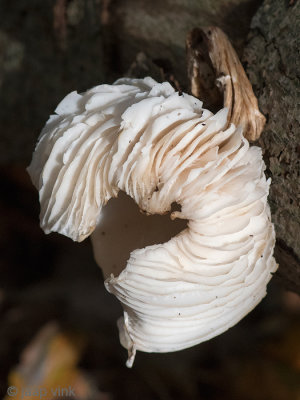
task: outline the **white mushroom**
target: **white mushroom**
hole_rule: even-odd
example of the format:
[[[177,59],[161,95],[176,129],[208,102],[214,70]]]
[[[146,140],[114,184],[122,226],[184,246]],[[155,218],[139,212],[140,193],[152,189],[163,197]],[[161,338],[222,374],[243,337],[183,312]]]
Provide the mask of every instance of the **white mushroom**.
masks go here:
[[[136,349],[147,352],[170,352],[190,347],[220,334],[235,324],[255,307],[266,294],[266,286],[277,267],[273,254],[275,236],[267,201],[270,181],[265,178],[261,150],[257,147],[250,147],[242,132],[232,124],[226,129],[227,109],[223,109],[214,115],[202,107],[202,102],[192,96],[175,92],[169,83],[159,84],[149,77],[142,80],[123,78],[111,85],[100,85],[82,94],[73,91],[59,105],[41,133],[29,170],[32,179],[40,194],[41,212],[40,217],[41,225],[46,233],[56,231],[80,242],[91,234],[96,260],[104,271],[106,288],[120,300],[124,309],[124,316],[119,323],[121,343],[129,350],[128,366],[132,365]],[[140,209],[149,214],[166,214],[175,201],[182,209],[171,213],[171,219],[189,220],[186,228],[166,242],[162,241],[170,224],[150,223],[147,229],[151,246],[139,248],[143,240],[132,202],[123,196],[104,207],[110,199],[118,196],[119,191],[123,191],[133,199]],[[131,220],[137,231],[132,240],[128,237],[121,239],[125,223],[130,224]],[[118,233],[120,240],[111,243],[107,229]],[[123,215],[121,227],[115,222]]]

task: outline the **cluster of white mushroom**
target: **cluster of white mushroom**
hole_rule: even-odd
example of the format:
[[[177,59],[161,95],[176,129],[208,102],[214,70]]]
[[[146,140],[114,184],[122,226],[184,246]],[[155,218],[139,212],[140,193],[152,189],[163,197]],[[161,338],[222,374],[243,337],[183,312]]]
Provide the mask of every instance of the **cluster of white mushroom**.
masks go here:
[[[51,116],[40,136],[29,170],[32,179],[40,194],[41,212],[41,225],[46,233],[56,231],[80,242],[91,234],[97,263],[104,268],[106,288],[122,302],[125,317],[119,323],[121,342],[129,351],[128,366],[132,365],[136,350],[151,352],[168,352],[187,348],[216,336],[235,324],[257,305],[266,293],[266,286],[277,267],[273,254],[275,236],[267,201],[270,182],[265,177],[261,150],[254,146],[250,147],[240,127],[227,126],[227,110],[223,109],[214,115],[202,107],[202,102],[192,96],[176,92],[169,83],[159,84],[149,77],[142,80],[124,78],[111,85],[100,85],[82,94],[73,91],[57,107],[55,116]],[[187,228],[166,242],[136,249],[126,256],[127,265],[118,265],[118,275],[110,265],[107,245],[113,249],[111,257],[122,248],[122,242],[108,243],[102,233],[105,222],[105,205],[112,197],[117,197],[119,191],[125,192],[135,201],[139,208],[149,214],[165,214],[175,201],[182,209],[171,213],[171,217],[188,220]]]

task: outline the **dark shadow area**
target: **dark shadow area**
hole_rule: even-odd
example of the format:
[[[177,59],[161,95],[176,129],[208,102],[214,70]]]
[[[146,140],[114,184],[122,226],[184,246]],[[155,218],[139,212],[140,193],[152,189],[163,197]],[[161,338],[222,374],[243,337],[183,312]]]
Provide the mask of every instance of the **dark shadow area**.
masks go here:
[[[170,213],[163,215],[147,215],[139,210],[139,208],[131,197],[120,191],[117,198],[111,199],[102,210],[100,219],[96,229],[92,235],[95,259],[102,269],[105,279],[111,275],[118,276],[125,267],[132,251],[136,249],[141,249],[152,245],[165,243],[187,227],[187,220],[171,220]],[[176,202],[172,208],[171,212],[175,210],[176,206]]]

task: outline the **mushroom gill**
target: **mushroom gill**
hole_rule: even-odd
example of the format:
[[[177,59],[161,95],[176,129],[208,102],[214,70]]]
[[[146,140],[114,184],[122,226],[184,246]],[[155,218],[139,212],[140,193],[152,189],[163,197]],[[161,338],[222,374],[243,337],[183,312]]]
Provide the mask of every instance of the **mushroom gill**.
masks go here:
[[[275,236],[267,200],[270,182],[264,175],[265,168],[260,148],[250,145],[243,136],[242,128],[228,125],[226,107],[215,114],[202,108],[202,102],[190,95],[177,93],[168,82],[160,84],[150,78],[140,79],[123,78],[111,85],[100,85],[82,94],[70,93],[59,105],[43,129],[28,170],[40,194],[41,212],[40,217],[41,225],[46,233],[56,231],[80,242],[91,234],[96,260],[101,265],[107,257],[100,249],[111,245],[118,252],[119,243],[105,243],[102,233],[106,221],[105,204],[122,190],[131,197],[142,211],[148,214],[165,214],[171,210],[172,204],[176,203],[182,208],[171,212],[171,219],[188,220],[187,227],[169,240],[131,251],[125,268],[119,264],[116,275],[106,271],[105,287],[121,301],[125,316],[119,321],[120,339],[129,352],[128,366],[132,365],[136,350],[148,352],[170,352],[190,347],[220,334],[235,324],[257,305],[266,293],[266,286],[277,266],[273,256]],[[120,205],[125,215],[127,208]]]

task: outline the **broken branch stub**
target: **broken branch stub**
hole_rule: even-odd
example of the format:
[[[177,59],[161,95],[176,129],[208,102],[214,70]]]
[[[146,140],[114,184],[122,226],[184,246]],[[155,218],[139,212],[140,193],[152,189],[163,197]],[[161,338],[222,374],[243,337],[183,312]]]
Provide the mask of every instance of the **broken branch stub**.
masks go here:
[[[194,96],[205,100],[207,107],[214,110],[219,109],[222,105],[228,108],[228,124],[232,123],[243,128],[246,139],[253,141],[257,140],[260,136],[265,124],[266,120],[259,110],[257,99],[253,92],[252,87],[241,64],[239,59],[228,38],[221,29],[214,27],[201,28],[203,29],[195,28],[189,33],[186,40],[188,76],[190,81],[190,86],[191,92]],[[223,94],[223,105],[222,102],[222,92]]]

